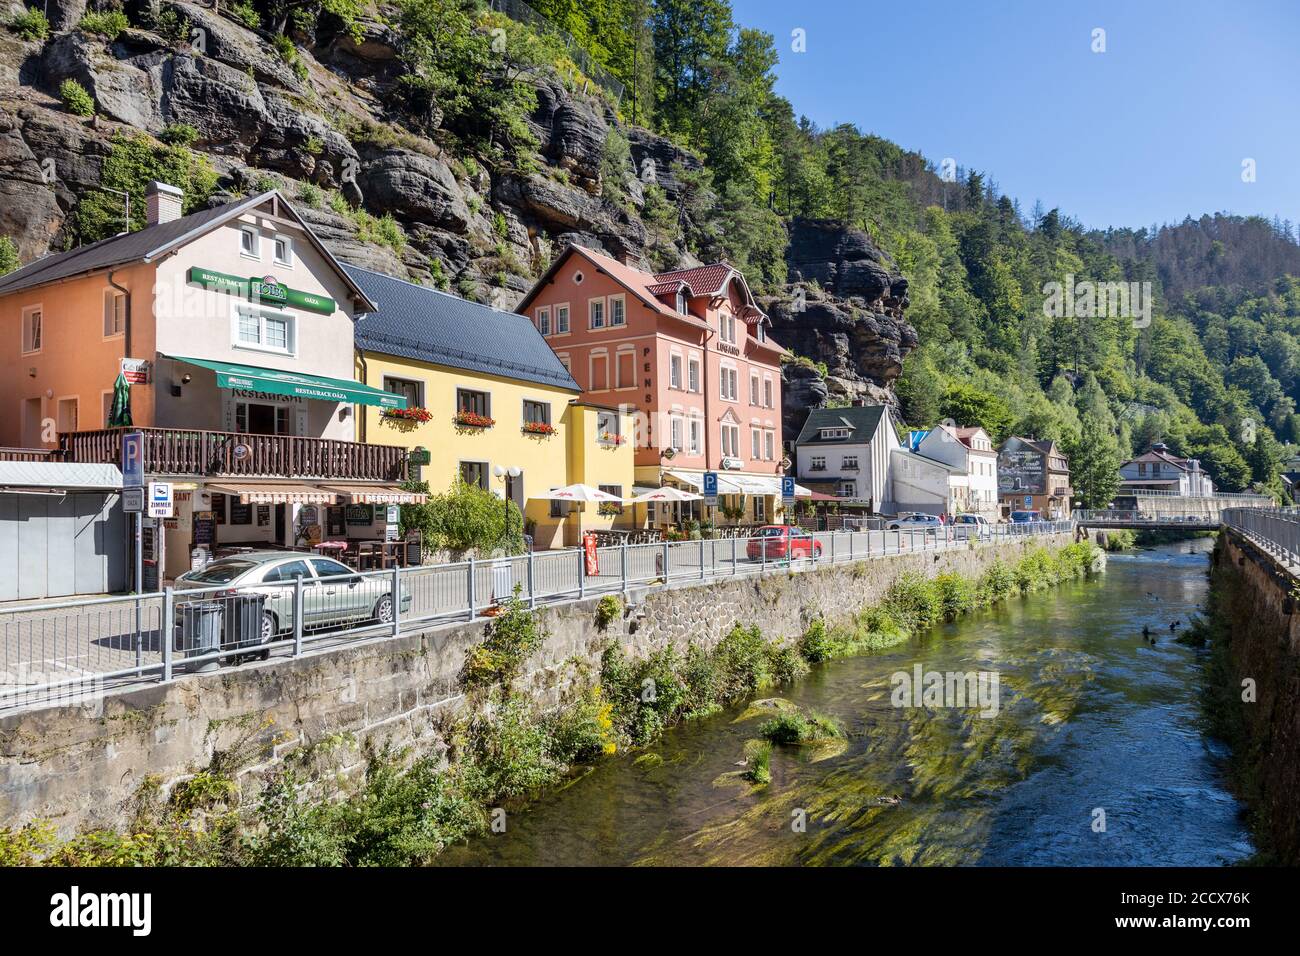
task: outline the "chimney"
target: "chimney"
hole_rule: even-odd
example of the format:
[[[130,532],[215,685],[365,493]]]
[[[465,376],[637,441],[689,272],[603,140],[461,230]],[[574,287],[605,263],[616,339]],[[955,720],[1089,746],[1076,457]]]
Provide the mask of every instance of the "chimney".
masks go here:
[[[866,403],[864,398],[854,398],[851,403],[853,407],[865,407]]]
[[[177,187],[157,181],[151,181],[146,189],[146,223],[150,226],[177,220],[182,217],[183,192]]]

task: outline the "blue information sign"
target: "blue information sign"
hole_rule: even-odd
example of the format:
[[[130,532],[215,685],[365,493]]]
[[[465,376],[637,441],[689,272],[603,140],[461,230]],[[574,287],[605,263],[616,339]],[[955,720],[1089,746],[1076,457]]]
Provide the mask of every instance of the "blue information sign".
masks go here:
[[[703,482],[702,489],[706,504],[710,506],[716,506],[718,494],[718,476],[717,472],[711,471],[706,471],[703,475]]]
[[[121,462],[121,468],[124,487],[144,487],[144,434],[139,431],[130,431],[122,433]]]
[[[782,476],[781,481],[782,499],[787,502],[792,501],[795,497],[795,480],[793,476]]]

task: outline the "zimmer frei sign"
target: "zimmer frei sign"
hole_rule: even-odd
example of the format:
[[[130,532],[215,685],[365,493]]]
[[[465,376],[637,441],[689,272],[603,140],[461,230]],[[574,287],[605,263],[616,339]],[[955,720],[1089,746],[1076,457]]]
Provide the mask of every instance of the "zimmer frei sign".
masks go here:
[[[322,314],[332,314],[337,308],[336,301],[329,297],[290,288],[280,283],[274,276],[256,277],[241,277],[198,267],[190,267],[187,276],[188,282],[213,290],[235,295],[257,303],[285,307],[290,307]]]

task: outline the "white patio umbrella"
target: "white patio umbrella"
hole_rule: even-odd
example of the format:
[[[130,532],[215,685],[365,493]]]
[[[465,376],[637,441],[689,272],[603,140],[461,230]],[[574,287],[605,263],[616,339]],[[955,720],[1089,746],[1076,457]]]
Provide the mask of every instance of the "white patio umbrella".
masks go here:
[[[676,502],[700,500],[702,496],[696,493],[682,490],[671,486],[667,486],[650,490],[634,497],[626,500],[631,503],[660,502]]]
[[[544,493],[529,496],[529,500],[554,500],[584,502],[611,503],[623,503],[624,499],[618,496],[610,494],[590,485],[580,483],[553,489]]]

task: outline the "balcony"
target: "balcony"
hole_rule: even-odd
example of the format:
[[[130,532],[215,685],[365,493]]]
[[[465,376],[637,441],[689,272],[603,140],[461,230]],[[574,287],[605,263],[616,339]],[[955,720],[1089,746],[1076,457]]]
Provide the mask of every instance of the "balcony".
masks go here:
[[[60,462],[64,460],[63,455],[60,449],[6,447],[0,449],[0,461],[13,462]]]
[[[121,456],[121,436],[124,431],[140,430],[144,435],[146,473],[159,475],[241,477],[288,477],[310,479],[339,479],[399,481],[406,477],[407,452],[405,448],[328,439],[201,430],[149,428],[133,429],[120,428],[60,434],[60,451],[64,461],[119,464]]]

